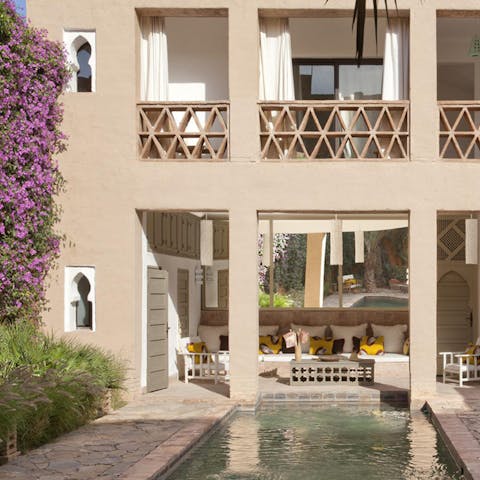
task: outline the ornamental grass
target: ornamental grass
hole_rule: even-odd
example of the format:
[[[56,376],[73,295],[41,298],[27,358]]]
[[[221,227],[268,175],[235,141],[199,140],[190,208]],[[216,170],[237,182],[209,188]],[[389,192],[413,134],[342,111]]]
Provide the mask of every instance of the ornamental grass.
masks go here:
[[[18,446],[22,452],[45,443],[62,434],[77,428],[98,416],[107,389],[121,390],[125,377],[125,366],[111,354],[97,347],[80,344],[74,340],[61,338],[45,334],[29,322],[24,321],[8,325],[0,325],[0,438],[4,438],[10,429],[17,428]]]

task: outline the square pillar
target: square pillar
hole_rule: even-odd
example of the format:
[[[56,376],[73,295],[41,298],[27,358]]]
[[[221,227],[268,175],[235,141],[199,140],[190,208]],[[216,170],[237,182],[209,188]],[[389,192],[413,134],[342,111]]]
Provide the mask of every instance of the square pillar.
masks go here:
[[[257,212],[252,209],[234,208],[230,212],[229,259],[229,333],[230,365],[230,398],[243,403],[253,403],[257,401],[258,383],[258,337],[259,333],[257,259],[258,252],[257,241]]]
[[[413,209],[410,214],[409,246],[410,323],[410,377],[411,401],[415,406],[436,392],[437,326],[436,318],[437,300],[437,216],[436,209]]]
[[[437,160],[439,156],[439,113],[437,99],[437,60],[436,25],[437,17],[434,2],[418,2],[418,5],[412,6],[410,17],[410,98],[411,102],[410,119],[411,159],[415,161],[428,161]]]
[[[254,2],[232,2],[229,8],[229,82],[230,104],[230,161],[248,162],[257,161],[260,155],[260,146],[258,105],[259,65],[259,31],[258,10]]]

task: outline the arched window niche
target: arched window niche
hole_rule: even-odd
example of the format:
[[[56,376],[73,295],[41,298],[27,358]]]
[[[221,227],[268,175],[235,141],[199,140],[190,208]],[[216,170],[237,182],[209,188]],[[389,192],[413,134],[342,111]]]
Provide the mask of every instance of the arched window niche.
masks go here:
[[[85,330],[95,330],[95,271],[94,267],[65,267],[65,331]]]
[[[95,92],[96,76],[96,36],[95,31],[64,30],[64,42],[67,50],[68,62],[73,70],[69,85],[68,90],[72,92]]]

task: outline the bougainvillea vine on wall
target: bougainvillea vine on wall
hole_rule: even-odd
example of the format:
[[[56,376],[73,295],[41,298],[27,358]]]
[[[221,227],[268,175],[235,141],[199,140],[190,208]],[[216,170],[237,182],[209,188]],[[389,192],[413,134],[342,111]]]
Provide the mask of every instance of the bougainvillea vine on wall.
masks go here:
[[[54,156],[65,149],[65,138],[60,129],[62,118],[62,107],[58,100],[67,83],[69,74],[62,45],[48,40],[45,32],[32,27],[16,13],[11,0],[0,0],[0,321],[13,321],[20,317],[37,319],[45,303],[45,282],[47,274],[59,253],[60,238],[53,228],[59,219],[59,210],[55,202],[55,197],[62,187],[63,181]]]

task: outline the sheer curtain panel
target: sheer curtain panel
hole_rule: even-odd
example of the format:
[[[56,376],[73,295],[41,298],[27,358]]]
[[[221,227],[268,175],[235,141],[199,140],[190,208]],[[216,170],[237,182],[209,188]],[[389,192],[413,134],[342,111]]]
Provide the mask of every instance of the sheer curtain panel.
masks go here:
[[[288,19],[286,18],[264,18],[260,20],[260,55],[259,96],[260,100],[272,101],[289,100],[294,100],[294,86],[291,42]]]
[[[168,62],[167,39],[165,31],[164,19],[161,17],[147,16],[141,18],[141,99],[144,101],[163,101],[168,100]]]
[[[387,27],[385,42],[383,83],[382,96],[383,100],[407,100],[409,97],[409,23],[407,18],[390,18],[390,23]]]

